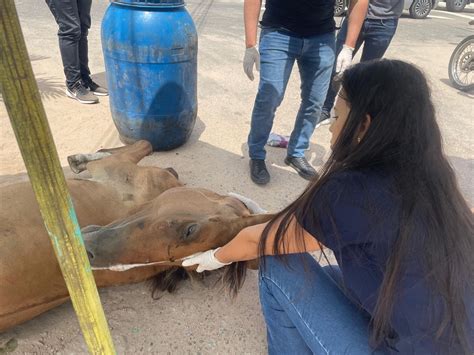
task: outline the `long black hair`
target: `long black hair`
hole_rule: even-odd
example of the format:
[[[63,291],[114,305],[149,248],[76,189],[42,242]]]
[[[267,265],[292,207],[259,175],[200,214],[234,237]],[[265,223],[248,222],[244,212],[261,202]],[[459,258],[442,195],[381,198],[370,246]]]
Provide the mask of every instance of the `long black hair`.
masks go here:
[[[292,219],[303,220],[311,217],[313,225],[322,233],[317,217],[309,213],[314,198],[323,185],[336,174],[349,170],[359,170],[373,167],[382,168],[390,174],[395,182],[394,189],[401,200],[400,228],[384,270],[384,274],[372,320],[372,346],[378,346],[389,335],[391,328],[391,319],[398,283],[404,271],[403,266],[415,242],[422,248],[420,258],[433,293],[440,295],[444,303],[444,316],[436,332],[439,337],[446,332],[468,353],[469,345],[466,323],[467,308],[464,302],[474,279],[474,231],[472,214],[458,187],[454,172],[443,152],[441,135],[436,119],[429,86],[422,72],[414,66],[398,60],[383,60],[355,65],[345,71],[341,79],[342,91],[350,107],[349,115],[318,180],[311,182],[299,198],[275,216],[263,232],[260,244],[260,256],[263,256],[269,230],[277,220],[281,220],[272,249],[275,254],[285,254],[286,232]],[[371,123],[361,142],[357,145],[356,138],[367,115],[371,116]],[[297,224],[295,234],[299,243],[303,245],[301,229]],[[423,233],[419,233],[420,222],[424,228]]]

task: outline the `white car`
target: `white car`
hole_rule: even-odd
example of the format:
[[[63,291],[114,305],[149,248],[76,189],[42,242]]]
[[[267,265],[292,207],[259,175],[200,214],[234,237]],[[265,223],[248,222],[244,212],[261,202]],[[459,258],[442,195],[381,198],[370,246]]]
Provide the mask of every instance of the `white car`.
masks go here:
[[[472,0],[439,0],[445,2],[446,2],[446,7],[448,11],[459,12],[463,10],[464,10],[465,6],[473,2]]]
[[[421,19],[426,18],[432,9],[436,8],[439,0],[405,0],[404,9],[409,11],[411,17],[417,19]],[[335,16],[341,16],[346,12],[349,0],[335,0]],[[471,0],[445,0],[450,2],[466,2]]]
[[[422,19],[427,17],[431,10],[436,8],[439,0],[405,0],[404,9],[409,11],[411,17],[417,19]]]

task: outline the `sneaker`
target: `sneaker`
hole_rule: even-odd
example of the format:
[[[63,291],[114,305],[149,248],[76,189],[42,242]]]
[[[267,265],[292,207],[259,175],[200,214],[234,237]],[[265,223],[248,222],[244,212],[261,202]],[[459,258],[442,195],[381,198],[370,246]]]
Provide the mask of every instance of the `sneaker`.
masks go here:
[[[321,126],[322,125],[326,125],[331,123],[331,117],[330,112],[324,111],[324,109],[321,113],[319,122],[317,124],[315,128],[317,128]]]
[[[309,163],[306,159],[305,157],[293,157],[287,156],[284,161],[286,165],[288,165],[295,169],[299,175],[303,178],[307,180],[314,180],[314,179],[319,177],[319,176],[316,171]]]
[[[99,96],[108,96],[108,90],[102,87],[96,83],[94,81],[90,80],[83,85],[91,91],[94,95]]]
[[[268,171],[266,167],[265,160],[255,159],[251,159],[250,162],[250,175],[253,182],[259,185],[263,185],[267,184],[270,180],[270,176]]]
[[[76,84],[74,84],[72,88],[67,87],[66,91],[66,95],[71,98],[76,100],[84,104],[93,104],[99,102],[98,98],[93,95],[79,80]]]

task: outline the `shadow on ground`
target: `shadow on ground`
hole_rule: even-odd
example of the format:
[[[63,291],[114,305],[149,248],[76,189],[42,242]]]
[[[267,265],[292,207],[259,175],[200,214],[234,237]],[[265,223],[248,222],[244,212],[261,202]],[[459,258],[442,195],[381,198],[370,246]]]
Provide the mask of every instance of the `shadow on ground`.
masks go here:
[[[91,73],[91,77],[93,81],[94,81],[101,86],[105,88],[108,88],[107,83],[105,72],[106,71],[92,74]]]
[[[440,81],[451,88],[453,90],[457,91],[457,94],[468,98],[473,98],[474,96],[474,90],[466,91],[462,91],[455,88],[453,86],[450,80],[445,78],[441,78]]]

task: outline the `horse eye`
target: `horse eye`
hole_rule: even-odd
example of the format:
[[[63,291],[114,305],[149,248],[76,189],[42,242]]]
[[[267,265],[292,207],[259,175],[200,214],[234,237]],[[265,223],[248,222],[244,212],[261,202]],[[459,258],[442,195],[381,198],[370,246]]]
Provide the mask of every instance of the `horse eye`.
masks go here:
[[[187,238],[189,237],[196,232],[198,228],[198,224],[191,224],[186,228],[184,237]]]

